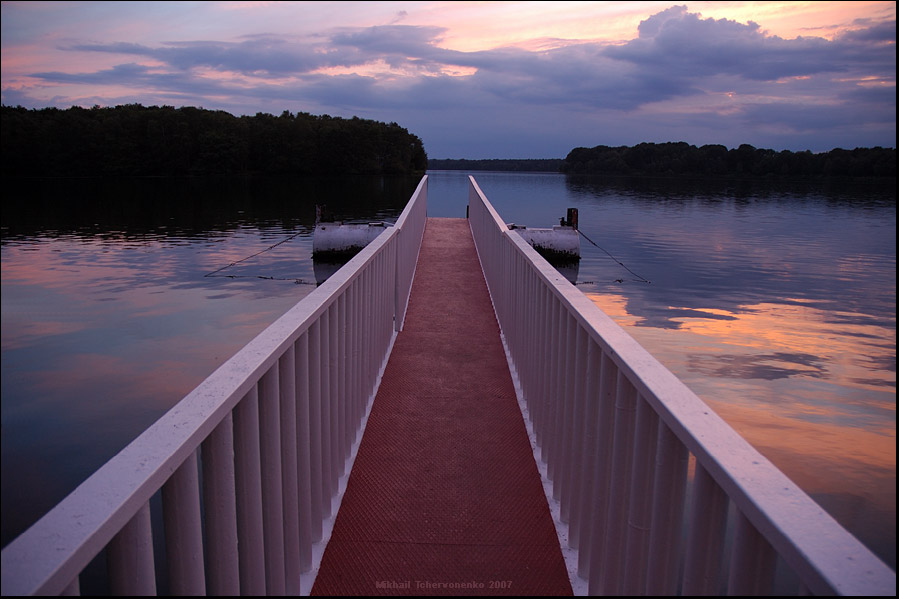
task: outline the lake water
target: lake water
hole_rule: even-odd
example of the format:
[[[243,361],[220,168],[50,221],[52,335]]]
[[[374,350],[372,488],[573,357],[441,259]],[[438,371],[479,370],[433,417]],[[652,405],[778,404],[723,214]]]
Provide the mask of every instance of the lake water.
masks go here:
[[[473,173],[504,220],[530,226],[551,226],[575,206],[583,234],[581,264],[565,275],[851,531],[895,569],[896,191],[857,183],[847,187],[753,183],[575,178],[555,174]],[[4,193],[2,233],[2,531],[4,546],[181,398],[226,359],[311,290],[330,268],[310,259],[315,204],[327,204],[338,219],[394,221],[419,181],[411,178],[285,179],[29,182]],[[465,217],[467,172],[429,172],[429,216]]]

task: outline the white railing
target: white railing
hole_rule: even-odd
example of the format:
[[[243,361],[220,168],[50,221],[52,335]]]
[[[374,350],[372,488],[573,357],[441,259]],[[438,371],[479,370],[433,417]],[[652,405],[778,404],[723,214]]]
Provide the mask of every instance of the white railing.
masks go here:
[[[2,594],[78,594],[80,574],[93,558],[105,550],[110,593],[117,595],[156,594],[158,577],[172,594],[298,594],[302,575],[313,567],[313,546],[323,538],[323,523],[331,517],[335,495],[377,387],[405,311],[426,218],[427,180],[424,176],[395,226],[388,229],[330,278],[242,349],[141,435],[2,551]],[[150,501],[161,491],[162,522],[151,522]],[[165,560],[154,558],[154,543],[164,547]]]
[[[577,575],[586,581],[589,594],[633,595],[642,594],[769,594],[776,578],[797,581],[796,592],[856,595],[896,595],[896,574],[820,508],[813,500],[743,439],[690,390],[505,225],[471,177],[469,199],[470,224],[520,396],[553,492],[569,548],[576,550]],[[784,577],[784,564],[793,572]]]

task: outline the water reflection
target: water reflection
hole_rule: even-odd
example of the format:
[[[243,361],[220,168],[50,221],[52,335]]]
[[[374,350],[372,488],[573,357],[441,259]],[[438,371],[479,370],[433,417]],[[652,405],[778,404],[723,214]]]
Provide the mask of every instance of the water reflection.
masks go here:
[[[720,414],[734,428],[891,565],[895,566],[895,322],[890,329],[861,315],[836,322],[829,312],[804,303],[784,304],[766,303],[743,306],[738,312],[723,314],[716,310],[673,310],[680,327],[653,327],[629,310],[630,303],[624,295],[590,292],[589,297]]]
[[[418,178],[366,178],[352,179],[235,179],[26,181],[8,185],[4,195],[2,257],[2,544],[9,542],[267,326],[316,287],[311,256],[315,204],[327,202],[335,214],[371,220],[395,220],[418,183]]]
[[[341,268],[346,263],[342,261],[328,261],[316,259],[313,259],[313,267],[316,284],[320,285],[323,283]]]
[[[17,239],[39,235],[49,238],[71,235],[105,240],[170,241],[177,244],[198,239],[213,241],[242,228],[293,230],[304,228],[310,231],[314,225],[316,204],[326,204],[337,219],[385,220],[398,215],[419,182],[415,177],[249,177],[230,177],[118,179],[4,180],[4,215],[1,240],[5,244]]]
[[[582,243],[578,287],[736,429],[891,566],[895,567],[896,253],[895,187],[824,183],[779,185],[762,182],[599,179],[546,175],[512,176],[508,186],[500,173],[475,177],[504,219],[538,227],[564,207],[578,207],[580,229],[602,249]]]
[[[479,184],[504,218],[531,227],[551,226],[570,206],[579,208],[581,229],[612,255],[583,243],[578,271],[566,276],[762,452],[889,563],[895,565],[895,242],[895,188],[882,195],[866,187],[776,186],[742,182],[704,182],[692,187],[680,181],[583,179],[544,174],[475,173]],[[31,184],[5,195],[2,244],[3,544],[57,500],[337,267],[311,261],[311,234],[315,204],[327,204],[339,219],[395,220],[419,180],[328,181],[214,180],[205,194],[201,181],[114,183],[107,198],[97,182]],[[467,173],[432,173],[429,182],[429,216],[465,217]],[[618,261],[652,283],[638,282]],[[204,276],[227,265],[220,278]],[[257,253],[293,235],[271,251]]]

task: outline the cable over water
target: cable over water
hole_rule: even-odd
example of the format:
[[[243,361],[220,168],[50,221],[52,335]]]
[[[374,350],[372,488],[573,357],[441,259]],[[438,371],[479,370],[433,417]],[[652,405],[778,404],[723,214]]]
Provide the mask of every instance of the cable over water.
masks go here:
[[[245,278],[256,278],[270,280],[291,280],[300,285],[312,285],[316,284],[297,278],[289,278],[258,275],[223,275],[217,274],[223,271],[245,261],[258,256],[294,239],[305,232],[300,231],[268,247],[253,254],[240,259],[204,275],[204,277]]]
[[[633,282],[651,283],[651,282],[630,269],[606,250],[597,244],[578,229],[578,233],[582,236],[590,243],[602,251],[618,264],[637,278]],[[623,282],[623,279],[617,279],[616,282]]]

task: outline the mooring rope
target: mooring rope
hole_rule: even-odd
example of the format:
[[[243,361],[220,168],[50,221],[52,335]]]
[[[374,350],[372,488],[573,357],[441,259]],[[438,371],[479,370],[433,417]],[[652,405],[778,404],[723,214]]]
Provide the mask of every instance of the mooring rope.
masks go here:
[[[611,254],[588,237],[579,229],[577,229],[578,233],[593,245],[602,251],[618,264],[637,278],[634,282],[650,283],[651,282],[630,269]],[[620,283],[624,282],[623,279],[616,279],[616,282]]]
[[[204,277],[211,277],[224,270],[269,251],[282,244],[292,240],[303,233],[305,231],[300,231],[291,236],[276,243],[271,246],[246,257],[236,261],[204,275]],[[295,280],[300,284],[309,284],[307,283],[299,283],[302,279],[268,277],[264,276],[244,275],[219,275],[219,276],[231,278],[257,278],[273,280]]]
[[[211,273],[203,276],[213,278],[229,278],[233,279],[240,278],[254,278],[266,280],[285,281],[292,281],[298,285],[312,285],[317,286],[317,283],[307,281],[301,278],[289,277],[279,277],[259,275],[237,275],[217,274]]]

